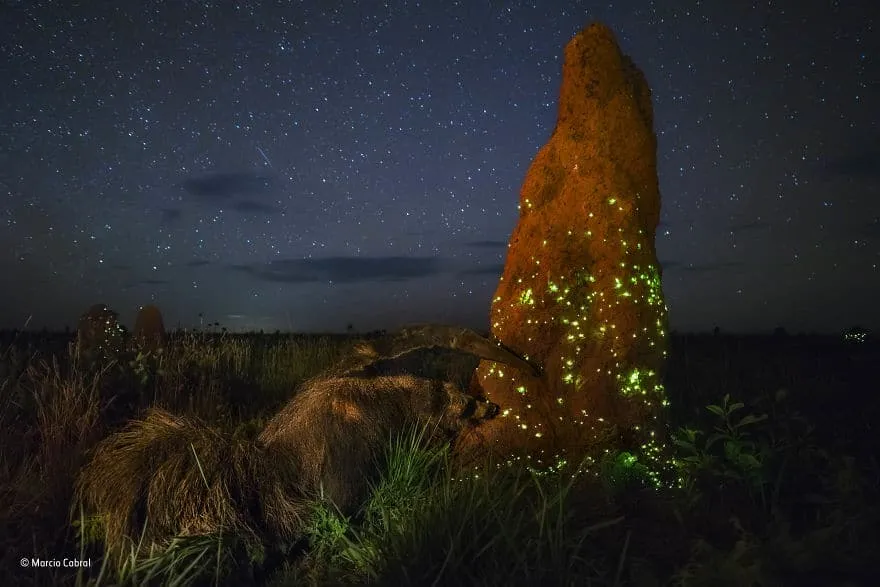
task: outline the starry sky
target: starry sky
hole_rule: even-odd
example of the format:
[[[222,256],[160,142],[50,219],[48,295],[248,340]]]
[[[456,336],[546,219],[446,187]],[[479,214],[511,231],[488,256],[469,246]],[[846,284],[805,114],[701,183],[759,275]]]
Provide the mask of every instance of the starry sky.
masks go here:
[[[880,325],[880,171],[880,34],[875,0],[532,2],[494,0],[330,1],[0,0],[0,328],[64,328],[95,302],[108,303],[130,327],[138,307],[149,302],[161,307],[167,328],[217,321],[231,330],[363,331],[428,320],[487,328],[490,301],[500,275],[525,172],[555,125],[563,46],[593,19],[607,23],[647,78],[653,92],[663,213],[656,242],[671,325],[676,330],[772,331],[838,331],[856,324],[880,330]]]

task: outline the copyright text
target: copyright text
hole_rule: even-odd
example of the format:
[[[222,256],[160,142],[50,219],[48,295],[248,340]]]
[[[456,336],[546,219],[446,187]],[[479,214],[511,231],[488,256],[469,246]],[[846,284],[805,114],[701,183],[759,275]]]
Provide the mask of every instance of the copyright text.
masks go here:
[[[20,567],[25,568],[91,568],[91,559],[72,559],[68,558],[58,559],[52,559],[30,558],[22,557],[20,560]]]

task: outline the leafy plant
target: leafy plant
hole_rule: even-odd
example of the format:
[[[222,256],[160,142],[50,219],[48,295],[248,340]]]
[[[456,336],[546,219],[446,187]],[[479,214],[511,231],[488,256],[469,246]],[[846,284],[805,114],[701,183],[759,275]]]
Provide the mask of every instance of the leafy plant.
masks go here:
[[[139,349],[133,358],[128,362],[128,366],[140,384],[145,387],[158,378],[164,376],[165,373],[162,367],[163,351],[161,347],[154,350],[146,349]]]
[[[619,451],[607,455],[602,459],[600,467],[600,477],[608,490],[623,490],[633,487],[644,487],[650,485],[650,469],[642,463],[638,462],[638,457],[627,451]]]
[[[754,431],[754,426],[768,418],[767,414],[742,414],[743,402],[731,402],[729,394],[725,394],[720,405],[712,404],[707,406],[707,410],[717,417],[713,432],[707,434],[701,430],[683,427],[673,437],[674,444],[684,453],[678,460],[680,472],[684,474],[686,488],[693,490],[695,483],[707,476],[740,483],[751,489],[761,489],[765,479],[765,458],[768,452]],[[705,434],[706,441],[700,441]]]

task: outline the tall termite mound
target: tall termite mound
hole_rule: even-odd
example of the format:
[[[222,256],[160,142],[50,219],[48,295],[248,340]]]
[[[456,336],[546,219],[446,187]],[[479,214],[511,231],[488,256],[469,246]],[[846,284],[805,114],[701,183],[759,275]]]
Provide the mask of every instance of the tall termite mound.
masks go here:
[[[521,188],[518,222],[512,234],[503,274],[491,304],[491,333],[508,347],[543,367],[543,376],[536,379],[485,360],[478,365],[471,390],[502,406],[502,417],[486,422],[462,444],[462,449],[487,448],[505,458],[526,458],[535,466],[546,467],[613,449],[628,450],[643,462],[657,459],[661,451],[665,397],[662,380],[667,344],[667,320],[654,239],[661,212],[651,94],[644,75],[619,48],[610,29],[594,23],[575,36],[565,47],[557,123],[549,141],[538,151]]]

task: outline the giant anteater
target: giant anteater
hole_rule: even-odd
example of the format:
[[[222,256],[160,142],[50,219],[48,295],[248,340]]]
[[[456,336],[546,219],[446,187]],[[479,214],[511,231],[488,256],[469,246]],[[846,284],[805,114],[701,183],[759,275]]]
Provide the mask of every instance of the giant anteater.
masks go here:
[[[403,329],[394,336],[362,343],[334,369],[305,382],[255,440],[243,440],[211,428],[197,419],[177,416],[155,408],[98,444],[91,460],[81,471],[77,484],[78,501],[100,516],[105,526],[107,551],[123,553],[126,539],[143,536],[148,544],[162,544],[175,536],[231,531],[255,538],[295,539],[302,531],[309,500],[319,495],[331,500],[345,513],[354,513],[367,496],[368,483],[376,477],[387,444],[412,424],[423,424],[453,437],[465,427],[495,416],[499,406],[472,397],[453,384],[407,374],[381,376],[373,370],[377,362],[397,358],[424,347],[456,349],[538,374],[540,370],[502,345],[465,328],[425,324]]]

